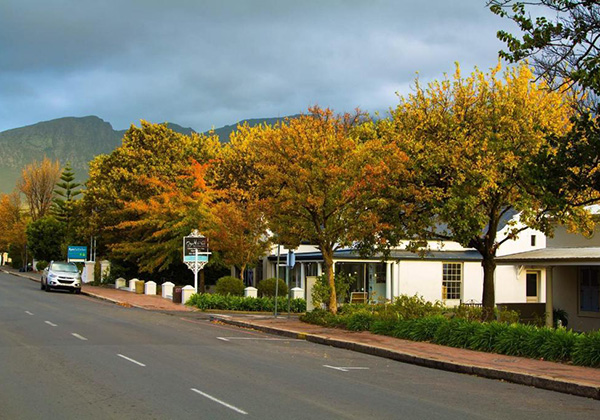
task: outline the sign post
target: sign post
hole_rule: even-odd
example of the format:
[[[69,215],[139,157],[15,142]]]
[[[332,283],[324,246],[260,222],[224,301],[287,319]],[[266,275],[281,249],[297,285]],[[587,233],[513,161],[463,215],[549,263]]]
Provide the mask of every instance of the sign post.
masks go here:
[[[206,237],[202,235],[195,229],[187,236],[183,237],[183,261],[189,269],[194,272],[194,284],[195,292],[198,293],[198,274],[208,262],[209,255],[212,254],[208,250],[208,241]]]

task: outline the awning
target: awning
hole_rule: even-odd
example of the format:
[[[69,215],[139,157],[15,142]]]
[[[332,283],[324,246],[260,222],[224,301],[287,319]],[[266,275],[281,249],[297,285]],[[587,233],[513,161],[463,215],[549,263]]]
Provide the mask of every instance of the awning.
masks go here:
[[[512,265],[516,264],[523,265],[551,266],[568,265],[572,266],[585,265],[600,265],[600,247],[575,247],[571,248],[545,248],[502,256],[496,258],[497,265]]]

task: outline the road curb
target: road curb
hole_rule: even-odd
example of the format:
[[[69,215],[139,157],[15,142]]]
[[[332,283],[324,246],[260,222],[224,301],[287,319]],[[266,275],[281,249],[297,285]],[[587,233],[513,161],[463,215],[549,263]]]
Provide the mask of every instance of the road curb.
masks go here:
[[[217,320],[227,324],[245,328],[250,328],[267,333],[279,335],[290,338],[300,339],[319,344],[340,348],[420,366],[457,373],[469,374],[490,379],[494,379],[524,385],[532,386],[537,388],[600,400],[600,387],[571,382],[548,377],[497,369],[493,368],[434,359],[405,352],[396,351],[345,340],[336,339],[319,335],[254,324],[250,322],[229,319],[212,315],[210,320]]]

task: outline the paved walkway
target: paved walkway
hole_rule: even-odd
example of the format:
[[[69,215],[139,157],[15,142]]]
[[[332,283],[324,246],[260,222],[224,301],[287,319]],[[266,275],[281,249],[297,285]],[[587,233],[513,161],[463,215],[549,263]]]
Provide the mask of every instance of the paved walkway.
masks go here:
[[[600,369],[589,368],[545,361],[486,353],[448,347],[422,342],[415,342],[364,332],[352,332],[344,330],[317,326],[301,322],[295,317],[287,318],[286,314],[275,318],[271,315],[249,317],[233,314],[215,314],[211,317],[217,321],[290,337],[305,339],[317,343],[338,347],[413,364],[455,372],[471,374],[496,379],[592,398],[600,400]],[[84,285],[81,293],[91,296],[111,301],[124,306],[138,307],[150,310],[193,312],[193,309],[157,296],[148,296],[109,288]],[[39,275],[30,273],[20,273],[12,270],[3,271],[39,282]]]

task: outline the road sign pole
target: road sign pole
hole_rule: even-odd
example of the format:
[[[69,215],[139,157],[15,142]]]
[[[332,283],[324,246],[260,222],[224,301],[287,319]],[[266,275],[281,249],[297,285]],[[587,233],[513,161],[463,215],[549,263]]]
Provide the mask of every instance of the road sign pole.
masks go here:
[[[195,265],[194,269],[195,279],[194,283],[195,291],[196,295],[198,292],[198,273],[199,269],[198,264],[198,249],[195,249]]]

